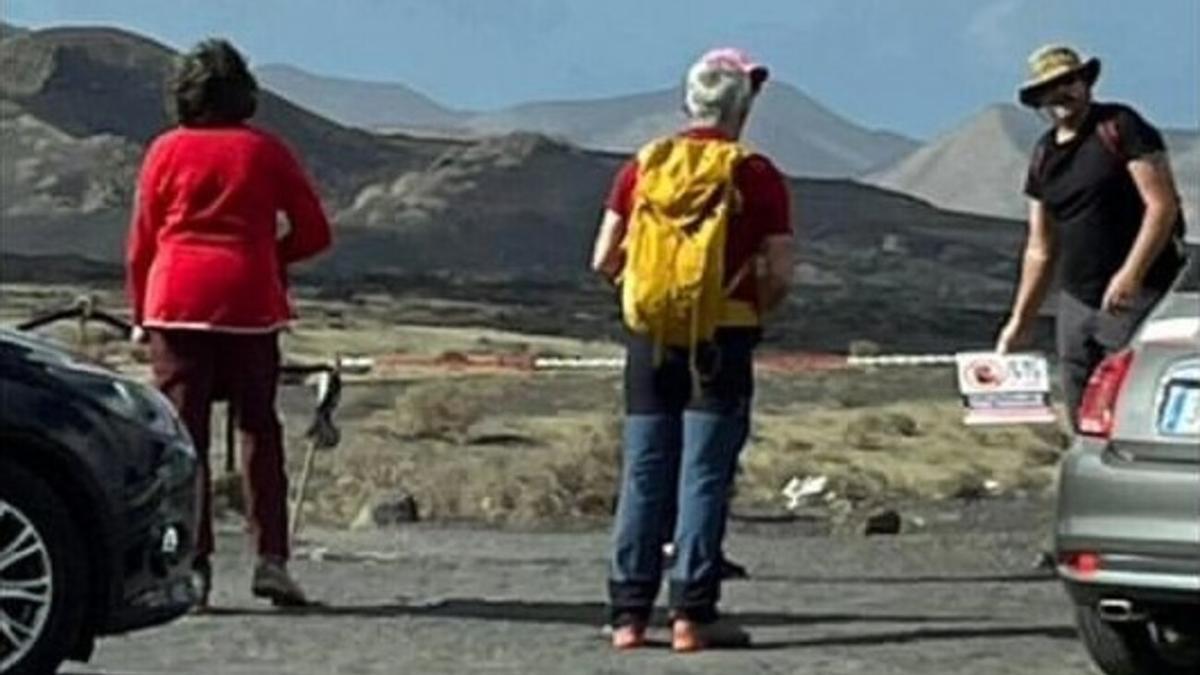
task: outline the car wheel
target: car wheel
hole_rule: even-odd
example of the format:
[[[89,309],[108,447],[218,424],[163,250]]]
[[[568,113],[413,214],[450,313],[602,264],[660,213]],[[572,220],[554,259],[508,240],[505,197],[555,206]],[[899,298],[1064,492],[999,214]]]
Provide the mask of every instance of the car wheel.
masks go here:
[[[1175,668],[1180,672],[1190,673],[1200,673],[1200,622],[1200,617],[1193,617],[1190,622],[1174,622],[1169,618],[1163,621],[1156,620],[1149,625],[1154,644],[1158,653],[1164,662]],[[1193,610],[1200,614],[1200,608]]]
[[[0,672],[14,674],[55,672],[73,646],[78,644],[84,625],[87,594],[88,572],[78,530],[61,498],[42,479],[10,462],[0,461]]]
[[[1098,667],[1108,675],[1195,675],[1195,668],[1163,660],[1154,638],[1154,625],[1146,622],[1113,623],[1102,619],[1094,606],[1076,606],[1076,620],[1084,645]]]

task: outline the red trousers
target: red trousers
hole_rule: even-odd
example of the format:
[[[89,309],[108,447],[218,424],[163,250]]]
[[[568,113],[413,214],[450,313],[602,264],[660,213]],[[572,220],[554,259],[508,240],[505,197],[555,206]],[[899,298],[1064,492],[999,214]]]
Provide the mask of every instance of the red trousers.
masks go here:
[[[281,427],[276,410],[276,394],[279,376],[280,356],[277,333],[246,335],[197,330],[153,330],[148,331],[154,378],[157,386],[173,402],[192,438],[198,454],[202,484],[197,553],[199,558],[207,558],[214,549],[212,514],[211,473],[209,453],[211,408],[214,400],[228,397],[235,413],[242,459],[243,487],[250,531],[256,542],[258,555],[285,558],[289,556],[287,524],[287,486]]]

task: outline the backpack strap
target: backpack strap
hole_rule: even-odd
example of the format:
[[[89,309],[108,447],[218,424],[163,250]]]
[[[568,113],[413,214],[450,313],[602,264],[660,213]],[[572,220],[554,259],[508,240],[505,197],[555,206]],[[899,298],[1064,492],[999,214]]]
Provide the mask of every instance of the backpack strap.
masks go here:
[[[1098,138],[1107,151],[1124,163],[1128,162],[1128,158],[1123,150],[1119,128],[1115,117],[1111,117],[1098,123],[1096,129]]]
[[[1123,149],[1119,127],[1116,117],[1111,117],[1097,124],[1096,130],[1098,138],[1103,146],[1124,165],[1128,163],[1129,158]],[[1182,256],[1185,244],[1186,226],[1182,206],[1182,202],[1178,194],[1177,186],[1172,185],[1176,192],[1176,200],[1180,202],[1180,208],[1172,234],[1172,242]]]
[[[1047,161],[1047,150],[1046,145],[1048,141],[1044,136],[1035,146],[1030,164],[1031,174],[1035,179],[1039,185],[1044,184]]]

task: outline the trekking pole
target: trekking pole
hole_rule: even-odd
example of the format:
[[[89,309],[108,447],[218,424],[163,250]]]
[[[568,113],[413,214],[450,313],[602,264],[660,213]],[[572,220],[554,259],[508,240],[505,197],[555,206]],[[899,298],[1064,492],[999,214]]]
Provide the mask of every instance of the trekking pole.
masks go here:
[[[236,410],[231,396],[226,402],[225,449],[225,475],[232,475],[236,470]]]
[[[340,443],[340,431],[333,422],[333,414],[340,401],[341,385],[341,359],[339,355],[332,366],[306,367],[297,367],[290,370],[298,373],[309,372],[317,372],[316,393],[317,401],[313,420],[305,435],[307,439],[306,455],[290,514],[289,539],[295,539],[302,521],[303,507],[306,499],[308,486],[315,463],[315,457],[318,450],[331,449]]]
[[[307,442],[306,454],[291,513],[291,521],[289,527],[289,539],[294,540],[301,524],[304,503],[308,484],[315,459],[316,443],[311,439]]]

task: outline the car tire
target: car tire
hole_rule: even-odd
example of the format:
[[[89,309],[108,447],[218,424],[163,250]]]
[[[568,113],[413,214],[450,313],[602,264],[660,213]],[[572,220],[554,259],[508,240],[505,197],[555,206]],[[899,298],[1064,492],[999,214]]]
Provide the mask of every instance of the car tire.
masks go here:
[[[80,544],[81,535],[64,502],[47,483],[36,475],[10,461],[0,460],[0,555],[12,547],[6,567],[0,568],[0,593],[5,590],[4,582],[9,581],[8,596],[0,598],[0,671],[12,675],[53,673],[84,635],[88,590],[88,566]],[[16,635],[14,625],[3,623],[15,619],[28,629],[19,635],[19,647],[9,647],[15,643],[7,636]],[[49,576],[48,590],[41,584],[16,588],[12,584],[40,580],[43,575]],[[21,590],[32,592],[30,597],[12,597]],[[23,555],[11,556],[19,551],[30,551]],[[41,601],[48,597],[48,607]]]
[[[1107,675],[1195,675],[1195,669],[1171,665],[1161,657],[1152,637],[1149,624],[1145,622],[1114,623],[1103,620],[1094,606],[1076,606],[1076,621],[1083,643],[1096,665]]]

